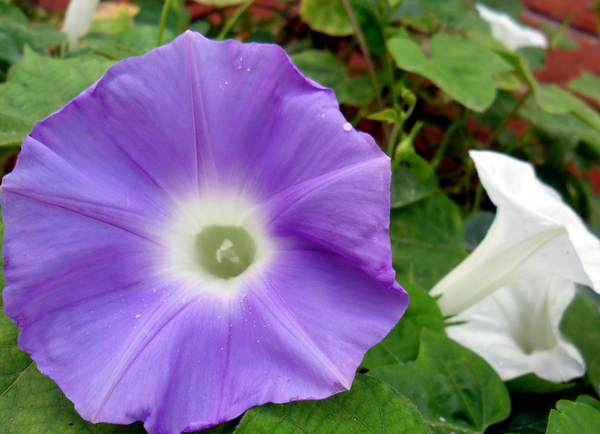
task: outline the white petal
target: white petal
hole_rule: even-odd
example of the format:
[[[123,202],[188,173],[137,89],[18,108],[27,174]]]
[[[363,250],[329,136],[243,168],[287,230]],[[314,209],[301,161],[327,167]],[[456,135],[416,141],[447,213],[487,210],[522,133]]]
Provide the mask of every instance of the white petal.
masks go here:
[[[474,351],[488,362],[505,381],[530,373],[535,373],[538,377],[555,382],[563,382],[585,374],[585,365],[581,356],[576,348],[561,337],[559,330],[559,325],[563,315],[575,293],[575,285],[567,280],[559,278],[536,278],[498,289],[495,293],[458,315],[455,320],[467,322],[465,324],[448,327],[447,332],[451,338]]]
[[[63,31],[67,33],[69,50],[72,50],[78,47],[78,40],[87,34],[90,29],[92,20],[92,16],[98,5],[100,0],[71,0],[66,13],[63,27]]]
[[[484,240],[473,253],[441,280],[431,291],[431,295],[442,295],[438,303],[445,316],[457,314],[502,287],[522,280],[540,276],[557,276],[600,290],[600,241],[589,232],[578,215],[564,203],[556,192],[538,180],[531,165],[499,153],[484,151],[471,151],[480,179],[492,201],[497,207],[496,217]]]
[[[532,28],[523,25],[517,22],[508,14],[498,12],[489,8],[482,4],[477,4],[476,7],[481,17],[490,24],[493,37],[506,45],[512,52],[520,48],[529,46],[534,47],[547,48],[548,44],[546,37],[543,33]]]

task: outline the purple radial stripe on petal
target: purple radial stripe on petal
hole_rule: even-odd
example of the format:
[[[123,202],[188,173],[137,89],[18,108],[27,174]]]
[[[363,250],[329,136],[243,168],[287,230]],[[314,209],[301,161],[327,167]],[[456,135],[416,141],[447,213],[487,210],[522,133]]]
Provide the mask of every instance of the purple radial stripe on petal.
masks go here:
[[[383,156],[338,169],[296,185],[272,197],[260,205],[272,217],[271,229],[274,233],[284,236],[293,236],[316,242],[338,253],[353,263],[360,266],[370,275],[389,287],[394,285],[395,273],[391,265],[389,230],[389,203],[390,163],[388,157]]]
[[[2,192],[2,207],[5,230],[3,251],[5,258],[4,274],[7,280],[7,286],[3,293],[5,311],[24,329],[22,337],[29,333],[28,326],[54,311],[67,311],[77,303],[83,304],[92,299],[107,293],[119,293],[140,283],[153,281],[156,276],[155,265],[165,254],[163,248],[152,242],[117,227],[53,206],[9,193]],[[117,302],[113,307],[116,312],[130,307]]]
[[[211,42],[196,34],[187,33],[187,42],[196,48],[190,48],[190,73],[194,90],[194,111],[196,130],[203,141],[199,147],[206,160],[214,163],[211,181],[226,186],[242,186],[252,196],[261,200],[290,186],[327,172],[368,159],[383,155],[375,143],[368,143],[356,132],[342,130],[346,121],[340,112],[335,96],[331,90],[316,85],[298,72],[282,49],[276,45],[248,44],[243,45],[233,41],[218,43]]]
[[[269,283],[307,333],[330,359],[336,363],[337,369],[347,377],[351,379],[365,352],[372,346],[372,342],[379,342],[397,322],[397,318],[403,314],[408,302],[408,295],[397,286],[393,288],[385,288],[362,270],[336,254],[322,249],[317,245],[308,243],[297,249],[290,249],[282,253],[264,273],[269,279]],[[382,306],[394,307],[382,310]]]
[[[332,92],[301,76],[280,47],[233,42],[212,42],[188,32],[170,44],[113,66],[97,83],[66,106],[37,125],[25,141],[15,170],[2,180],[2,210],[6,226],[4,252],[7,285],[3,295],[7,314],[23,328],[19,343],[37,363],[41,371],[54,379],[84,418],[97,422],[130,423],[140,419],[151,434],[199,430],[238,416],[251,406],[272,402],[324,398],[348,388],[365,351],[384,337],[403,313],[409,300],[394,279],[388,233],[390,162],[370,138],[353,130],[340,113]],[[256,246],[254,260],[241,274],[224,278],[211,273],[198,256],[198,234],[213,225],[236,226],[251,237]],[[236,256],[238,247],[226,238],[214,248],[217,261]]]

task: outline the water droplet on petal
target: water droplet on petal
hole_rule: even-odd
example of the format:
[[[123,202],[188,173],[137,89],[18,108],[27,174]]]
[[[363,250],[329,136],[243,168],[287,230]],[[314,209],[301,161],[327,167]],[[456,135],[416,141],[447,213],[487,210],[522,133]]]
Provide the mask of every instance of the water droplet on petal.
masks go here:
[[[344,123],[342,128],[346,131],[351,131],[352,129],[352,125],[350,123],[346,122],[347,123]]]

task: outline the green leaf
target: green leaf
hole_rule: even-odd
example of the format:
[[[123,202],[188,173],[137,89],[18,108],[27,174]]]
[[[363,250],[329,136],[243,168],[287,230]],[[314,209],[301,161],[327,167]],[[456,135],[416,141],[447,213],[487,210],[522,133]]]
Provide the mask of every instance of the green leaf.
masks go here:
[[[576,398],[576,402],[590,406],[599,411],[600,411],[600,400],[599,400],[588,395],[582,394],[584,395],[580,395]]]
[[[408,283],[417,285],[428,290],[464,258],[466,254],[463,245],[463,231],[459,207],[451,200],[441,193],[436,193],[422,200],[392,211],[391,216],[390,233],[392,248],[392,255],[398,281],[402,284]]]
[[[323,86],[333,89],[340,104],[357,105],[366,104],[374,98],[374,91],[368,76],[353,78],[348,77],[348,72],[347,67],[334,56],[331,52],[322,50],[307,50],[300,53],[291,55],[291,58],[294,63],[305,75],[314,80]]]
[[[596,305],[581,295],[577,295],[565,313],[560,328],[562,334],[574,344],[578,348],[586,363],[587,369],[587,376],[597,394],[600,394],[600,313]]]
[[[465,22],[465,19],[468,15],[469,9],[463,0],[419,0],[419,4],[423,9],[423,11],[433,16],[447,26],[453,28],[461,28]]]
[[[511,380],[506,383],[507,386],[511,392],[528,393],[539,393],[539,394],[556,392],[571,388],[576,385],[573,383],[556,383],[545,380],[538,377],[535,374],[531,373]]]
[[[397,208],[402,207],[414,202],[425,198],[433,194],[437,186],[437,179],[429,164],[418,155],[414,153],[409,153],[398,165],[392,172],[391,195],[391,208]]]
[[[0,18],[0,59],[4,59],[12,64],[20,61],[23,55],[24,48],[26,45],[40,54],[47,54],[46,49],[48,47],[56,46],[66,41],[66,34],[55,30],[52,25],[46,24],[31,26],[2,15]]]
[[[414,406],[410,401],[388,385],[376,379],[358,374],[350,390],[320,401],[297,401],[282,405],[270,404],[250,409],[245,415],[235,433],[240,434],[372,434],[426,434],[431,432]]]
[[[398,67],[421,75],[431,80],[452,98],[469,108],[476,111],[482,111],[491,105],[495,98],[497,81],[495,75],[512,69],[511,65],[494,52],[477,43],[458,35],[441,33],[434,36],[430,41],[429,59],[425,55],[414,41],[402,38],[394,38],[388,41],[388,48]]]
[[[158,0],[135,0],[135,4],[140,7],[140,11],[134,18],[135,25],[143,24],[153,26],[159,23],[162,11],[165,2]],[[188,26],[190,18],[189,14],[183,4],[183,0],[177,0],[171,3],[172,7],[168,10],[165,27],[173,32],[173,34],[178,34]]]
[[[24,12],[18,7],[4,1],[0,1],[0,16],[7,17],[15,21],[25,24],[27,25],[28,19]]]
[[[385,36],[386,28],[389,22],[390,8],[386,1],[372,0],[348,0],[349,4],[352,9],[357,21],[357,23],[370,50],[375,55],[383,55],[386,51]]]
[[[424,290],[412,285],[403,285],[410,297],[410,303],[405,313],[399,322],[381,342],[370,349],[364,357],[361,367],[370,370],[382,366],[413,361],[417,358],[420,345],[420,332],[424,328],[440,333],[444,332],[444,323],[442,315],[434,299]]]
[[[385,121],[391,123],[395,123],[399,121],[400,117],[399,110],[392,108],[389,108],[382,110],[367,116],[368,119],[379,121]]]
[[[574,143],[581,141],[588,143],[598,153],[600,153],[600,131],[592,126],[581,118],[573,113],[559,114],[553,114],[541,110],[531,100],[527,102],[527,106],[519,111],[519,115],[540,129],[550,134],[565,138]]]
[[[52,380],[37,370],[34,362],[30,360],[26,368],[20,372],[10,386],[0,389],[0,431],[12,434],[43,434],[50,433],[73,434],[142,434],[146,433],[140,423],[128,426],[103,424],[93,424],[82,419],[74,409],[73,405],[64,395]]]
[[[567,85],[569,89],[579,93],[582,95],[592,98],[600,105],[600,77],[597,76],[587,71],[583,71],[582,76],[571,81]]]
[[[35,123],[62,107],[82,91],[94,83],[107,69],[113,62],[99,56],[91,55],[81,56],[68,59],[55,59],[38,55],[30,49],[26,49],[23,61],[15,65],[9,72],[7,82],[0,86],[0,145],[19,143],[29,133]]]
[[[498,54],[500,56],[508,63],[511,65],[515,72],[529,87],[533,89],[537,86],[537,82],[532,74],[530,66],[524,56],[519,52],[514,52],[510,50],[502,43],[494,38],[491,34],[478,31],[472,31],[468,33],[468,37],[472,40],[477,42]]]
[[[347,36],[353,34],[353,30],[341,0],[301,0],[300,7],[300,14],[303,20],[308,24],[310,28],[319,32],[332,36]]]
[[[556,410],[550,412],[547,434],[597,434],[600,427],[600,412],[592,407],[587,405],[565,400],[560,400],[556,405]]]
[[[482,0],[477,3],[482,3],[488,6],[488,7],[497,11],[507,13],[511,15],[515,18],[519,17],[523,9],[523,5],[517,0]]]
[[[104,35],[94,34],[86,36],[80,40],[80,45],[84,48],[88,48],[99,54],[116,60],[120,60],[129,57],[142,55],[156,47],[158,31],[158,26],[139,25],[134,27],[128,28],[114,35]],[[164,44],[174,40],[175,35],[170,29],[165,29],[163,40]]]
[[[139,7],[126,3],[105,2],[98,8],[94,14],[89,33],[112,34],[116,34],[134,25],[133,17],[140,11]]]
[[[483,433],[487,427],[503,420],[509,416],[511,406],[509,394],[504,384],[492,368],[480,357],[445,336],[423,329],[421,333],[421,348],[416,362],[400,365],[390,365],[373,369],[369,374],[383,380],[408,397],[417,407],[435,434],[466,433]]]

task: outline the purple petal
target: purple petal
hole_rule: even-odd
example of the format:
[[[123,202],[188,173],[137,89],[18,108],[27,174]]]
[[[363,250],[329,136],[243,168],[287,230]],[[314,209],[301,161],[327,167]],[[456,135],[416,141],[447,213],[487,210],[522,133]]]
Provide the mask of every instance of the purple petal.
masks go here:
[[[348,388],[365,351],[384,337],[406,309],[407,296],[394,280],[388,232],[390,164],[372,140],[348,127],[331,92],[302,77],[280,47],[233,42],[215,43],[188,32],[169,45],[117,64],[98,82],[58,112],[38,124],[24,143],[15,171],[3,179],[1,200],[5,224],[5,310],[23,328],[19,343],[58,384],[84,417],[95,422],[129,423],[141,419],[151,434],[199,430],[237,416],[251,406],[269,402],[324,398]],[[247,229],[258,245],[256,261],[238,277],[220,280],[199,272],[194,250],[196,235],[209,224],[234,224]]]
[[[262,205],[273,218],[272,231],[283,236],[297,237],[313,241],[338,253],[353,263],[361,267],[370,275],[388,287],[394,285],[395,272],[392,267],[391,258],[386,253],[390,251],[389,224],[389,201],[390,165],[388,157],[380,156],[332,171],[293,186],[266,201]]]

